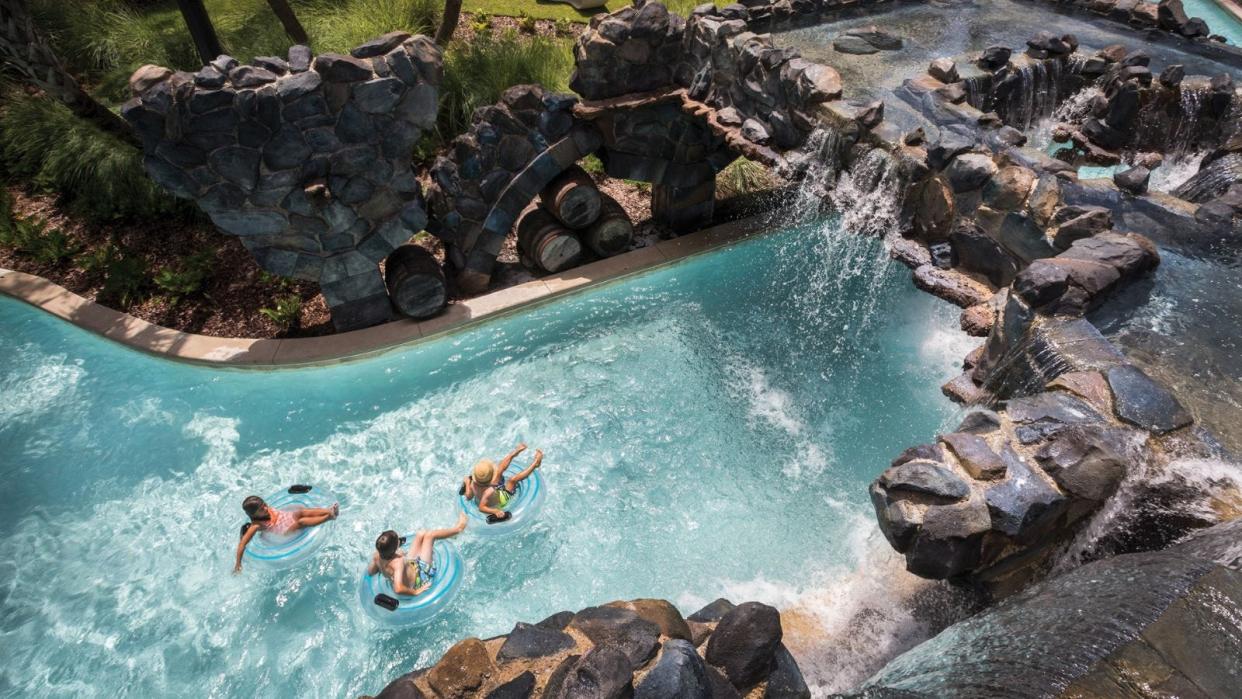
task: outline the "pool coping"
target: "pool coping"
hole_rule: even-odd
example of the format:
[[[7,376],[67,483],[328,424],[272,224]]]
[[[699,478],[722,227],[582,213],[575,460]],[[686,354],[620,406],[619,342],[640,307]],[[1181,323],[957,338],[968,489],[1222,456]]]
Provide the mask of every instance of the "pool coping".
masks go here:
[[[225,338],[195,334],[164,327],[98,304],[37,275],[0,268],[0,292],[125,347],[172,360],[219,367],[263,369],[333,363],[364,357],[439,336],[561,296],[629,276],[733,243],[770,230],[762,214],[757,214],[586,264],[563,272],[450,304],[442,314],[426,320],[403,319],[359,330],[312,338]]]

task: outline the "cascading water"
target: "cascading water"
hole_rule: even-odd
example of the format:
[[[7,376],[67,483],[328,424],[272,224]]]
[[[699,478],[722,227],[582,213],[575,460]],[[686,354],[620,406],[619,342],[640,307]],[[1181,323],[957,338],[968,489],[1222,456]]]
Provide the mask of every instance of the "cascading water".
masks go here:
[[[1054,152],[1067,145],[1054,143],[1052,134],[1054,126],[1061,123],[1078,123],[1088,115],[1093,100],[1103,94],[1098,84],[1089,85],[1072,94],[1062,102],[1045,118],[1038,120],[1030,130],[1027,141],[1033,147]]]

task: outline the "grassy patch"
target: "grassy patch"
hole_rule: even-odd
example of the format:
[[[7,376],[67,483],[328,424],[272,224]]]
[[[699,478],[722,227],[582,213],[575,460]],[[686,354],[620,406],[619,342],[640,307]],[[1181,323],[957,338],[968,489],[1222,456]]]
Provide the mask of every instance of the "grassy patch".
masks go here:
[[[496,37],[475,39],[472,43],[456,45],[447,53],[444,84],[442,90],[438,128],[442,139],[448,139],[469,127],[471,114],[476,108],[495,102],[506,88],[517,84],[538,83],[551,90],[565,91],[573,64],[571,44],[568,40],[537,37],[520,37],[510,32]]]
[[[74,115],[60,103],[41,97],[27,95],[19,91],[8,91],[0,109],[0,154],[6,174],[62,195],[70,210],[95,220],[106,220],[135,217],[150,218],[186,211],[186,207],[153,183],[143,171],[141,155],[136,149]]]
[[[518,17],[524,15],[538,19],[564,19],[577,22],[586,22],[595,14],[614,11],[630,4],[629,0],[609,0],[604,7],[579,11],[568,4],[549,0],[463,0],[463,12]],[[702,3],[692,0],[669,0],[664,4],[673,12],[686,16],[696,6]]]
[[[720,198],[727,198],[772,189],[778,185],[779,181],[765,165],[740,156],[718,173],[716,182],[717,194]]]

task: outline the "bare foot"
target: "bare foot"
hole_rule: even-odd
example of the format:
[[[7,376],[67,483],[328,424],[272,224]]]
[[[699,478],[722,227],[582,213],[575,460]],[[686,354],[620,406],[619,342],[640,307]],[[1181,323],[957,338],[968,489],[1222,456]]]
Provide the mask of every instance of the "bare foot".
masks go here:
[[[333,519],[337,518],[339,515],[339,503],[334,503],[331,509],[333,514],[331,515]]]
[[[534,460],[536,463],[535,467],[538,468],[542,466],[543,451],[539,449],[535,450]]]

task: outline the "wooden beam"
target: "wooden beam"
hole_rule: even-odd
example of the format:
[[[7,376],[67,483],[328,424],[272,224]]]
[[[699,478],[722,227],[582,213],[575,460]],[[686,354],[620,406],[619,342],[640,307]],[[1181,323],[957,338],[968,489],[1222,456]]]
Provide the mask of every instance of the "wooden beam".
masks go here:
[[[193,41],[203,63],[207,64],[223,53],[223,51],[209,16],[201,0],[178,0],[178,5]]]

